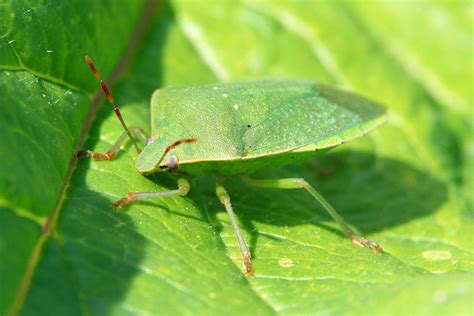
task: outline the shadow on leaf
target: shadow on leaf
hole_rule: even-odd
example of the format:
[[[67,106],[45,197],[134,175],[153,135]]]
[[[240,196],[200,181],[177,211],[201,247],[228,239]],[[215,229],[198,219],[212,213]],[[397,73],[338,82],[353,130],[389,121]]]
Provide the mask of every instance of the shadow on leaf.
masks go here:
[[[314,186],[334,207],[351,226],[364,235],[369,235],[410,221],[431,214],[447,199],[447,191],[443,183],[430,175],[403,162],[387,158],[378,158],[371,154],[354,151],[339,151],[326,154],[296,165],[291,165],[278,170],[258,173],[254,178],[269,179],[303,177]],[[337,225],[315,200],[304,189],[284,190],[255,188],[247,186],[239,180],[230,179],[226,185],[236,213],[242,226],[251,237],[250,247],[254,252],[259,233],[255,223],[259,222],[267,224],[288,227],[310,223],[344,237]],[[215,220],[217,212],[225,211],[216,198],[213,191],[195,188],[214,188],[213,179],[207,178],[197,181],[190,194],[195,200],[204,198],[213,199],[208,211]]]
[[[115,168],[113,163],[105,162],[104,170],[90,170],[90,159],[84,158],[78,161],[64,201],[55,231],[45,246],[46,252],[37,269],[23,312],[27,314],[71,315],[85,314],[108,315],[118,303],[123,302],[134,278],[144,271],[140,265],[145,255],[146,245],[150,242],[143,235],[139,234],[136,224],[126,212],[114,212],[110,202],[115,199],[106,194],[120,188],[119,177],[106,170]],[[147,58],[137,58],[133,73],[138,74],[113,86],[111,90],[130,126],[139,125],[141,117],[149,115],[148,103],[151,94],[161,83],[161,57],[170,24],[174,23],[174,15],[165,3],[146,34],[143,43],[155,43],[138,49],[139,56],[145,54]],[[118,136],[121,132],[109,104],[103,103],[97,114],[90,130],[84,149],[107,150],[107,143],[100,140],[100,133],[114,131]],[[121,150],[115,160],[127,159],[127,155]],[[153,58],[153,67],[149,67],[150,58]],[[97,65],[98,69],[102,69],[101,65]],[[94,80],[91,74],[90,81]],[[133,166],[130,172],[134,173]],[[121,167],[120,163],[114,165]]]

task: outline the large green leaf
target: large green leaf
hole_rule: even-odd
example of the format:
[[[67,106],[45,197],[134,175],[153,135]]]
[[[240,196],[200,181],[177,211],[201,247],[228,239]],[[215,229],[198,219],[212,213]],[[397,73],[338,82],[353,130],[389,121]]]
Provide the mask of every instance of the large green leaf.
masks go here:
[[[8,1],[0,3],[0,93],[0,314],[66,315],[85,314],[370,314],[468,314],[473,312],[473,160],[473,8],[470,2],[427,2],[393,3],[273,1],[176,1],[158,4],[154,11],[152,1],[83,1]],[[353,246],[305,192],[265,190],[246,187],[236,178],[226,184],[253,255],[255,277],[247,278],[242,275],[240,253],[227,215],[215,196],[213,176],[194,179],[190,195],[128,205],[121,213],[113,212],[110,203],[131,191],[156,191],[176,188],[173,176],[142,177],[134,168],[135,151],[127,145],[114,162],[96,162],[86,159],[70,160],[79,147],[105,151],[123,131],[107,103],[96,113],[98,102],[91,93],[99,88],[82,57],[90,54],[105,78],[115,68],[122,71],[121,80],[111,88],[128,124],[149,128],[149,98],[157,87],[274,76],[286,76],[317,80],[362,93],[386,104],[391,114],[388,123],[366,136],[299,165],[258,173],[261,178],[303,177],[315,185],[353,227],[384,245],[384,254]]]

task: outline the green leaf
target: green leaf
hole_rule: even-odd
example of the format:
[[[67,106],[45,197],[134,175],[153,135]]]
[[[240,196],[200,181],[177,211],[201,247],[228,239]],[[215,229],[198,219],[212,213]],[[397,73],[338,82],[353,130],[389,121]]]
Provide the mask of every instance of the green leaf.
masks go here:
[[[472,3],[466,2],[361,3],[357,2],[223,1],[176,1],[158,4],[153,11],[151,2],[43,1],[32,4],[23,0],[0,3],[0,107],[0,314],[47,315],[106,314],[371,314],[468,314],[473,312],[473,182],[472,59]],[[259,178],[302,177],[314,184],[352,226],[384,247],[382,254],[352,245],[306,192],[295,190],[275,191],[247,187],[237,177],[225,183],[253,256],[255,277],[243,277],[239,248],[225,210],[214,195],[214,177],[208,176],[192,180],[190,193],[185,197],[165,198],[133,204],[115,213],[110,204],[132,191],[158,191],[176,188],[174,176],[143,177],[134,169],[135,151],[127,144],[112,163],[71,158],[78,148],[107,151],[123,131],[108,103],[100,107],[92,92],[102,93],[83,59],[89,53],[104,78],[116,79],[115,67],[122,75],[111,89],[128,125],[149,129],[149,101],[152,92],[158,87],[276,76],[310,79],[337,85],[385,103],[389,109],[389,122],[368,135],[298,165],[258,173]]]

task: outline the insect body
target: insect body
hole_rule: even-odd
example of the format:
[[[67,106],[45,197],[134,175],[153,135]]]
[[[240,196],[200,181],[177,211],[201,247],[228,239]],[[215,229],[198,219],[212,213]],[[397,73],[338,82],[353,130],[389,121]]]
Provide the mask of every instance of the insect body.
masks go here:
[[[226,176],[247,175],[263,168],[267,169],[286,164],[312,156],[316,151],[333,147],[364,134],[381,124],[385,118],[385,108],[360,96],[310,81],[288,80],[263,80],[200,86],[185,88],[167,88],[154,91],[151,102],[151,137],[147,139],[138,128],[128,129],[106,85],[95,68],[90,58],[86,56],[87,62],[100,82],[106,95],[125,130],[115,145],[105,154],[88,151],[80,151],[78,156],[89,156],[97,160],[109,160],[113,158],[128,135],[139,154],[135,167],[143,174],[171,172],[181,175],[176,190],[161,192],[133,192],[113,204],[116,208],[139,199],[188,194],[190,187],[187,177],[212,173],[217,175],[216,194],[228,212],[240,246],[246,275],[252,274],[250,255],[237,223],[228,194],[222,184]],[[259,180],[244,178],[249,185],[261,187],[286,189],[301,188],[306,189],[338,223],[343,231],[354,243],[381,251],[380,245],[354,233],[327,201],[308,183],[301,178]],[[141,152],[136,140],[141,140],[145,145]]]

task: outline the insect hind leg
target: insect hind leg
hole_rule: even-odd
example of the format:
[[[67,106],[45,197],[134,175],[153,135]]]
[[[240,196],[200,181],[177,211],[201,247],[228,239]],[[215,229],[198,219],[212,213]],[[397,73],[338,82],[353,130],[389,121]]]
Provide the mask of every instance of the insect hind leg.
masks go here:
[[[302,178],[289,178],[279,179],[259,180],[248,178],[244,178],[244,181],[251,185],[257,187],[287,189],[305,189],[329,214],[338,224],[345,235],[354,243],[360,246],[370,248],[378,252],[382,250],[381,246],[376,242],[369,240],[364,237],[357,234],[349,227],[343,219],[329,203],[323,197],[319,192],[305,180]]]

